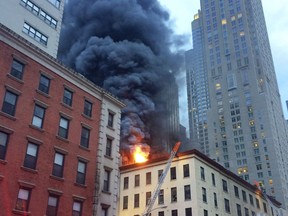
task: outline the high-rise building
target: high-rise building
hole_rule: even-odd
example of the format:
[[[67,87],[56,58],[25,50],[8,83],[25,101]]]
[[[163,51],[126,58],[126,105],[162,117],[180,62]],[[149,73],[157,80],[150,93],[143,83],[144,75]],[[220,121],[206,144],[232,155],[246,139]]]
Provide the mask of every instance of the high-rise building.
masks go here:
[[[242,178],[252,183],[256,180],[268,195],[272,196],[282,203],[284,208],[288,208],[288,135],[279,93],[262,5],[261,0],[201,0],[201,9],[197,14],[193,22],[193,42],[199,44],[193,44],[192,56],[187,60],[194,67],[188,66],[187,74],[188,80],[188,98],[193,102],[189,102],[189,111],[192,112],[190,120],[190,128],[192,128],[192,139],[198,139],[197,134],[202,123],[197,125],[202,113],[206,113],[207,120],[206,124],[209,141],[209,150],[203,145],[203,152],[228,169],[236,173]],[[194,90],[194,82],[193,77],[202,76],[207,76],[208,88],[202,91],[209,90],[207,101],[208,107],[200,106],[201,102],[196,99],[201,90]],[[198,112],[193,116],[194,109]],[[201,82],[198,77],[196,82]]]
[[[56,57],[57,55],[62,19],[64,8],[64,0],[18,0],[14,1],[0,1],[0,10],[1,14],[0,19],[0,23],[7,27],[26,39],[30,42],[51,55],[51,56]]]

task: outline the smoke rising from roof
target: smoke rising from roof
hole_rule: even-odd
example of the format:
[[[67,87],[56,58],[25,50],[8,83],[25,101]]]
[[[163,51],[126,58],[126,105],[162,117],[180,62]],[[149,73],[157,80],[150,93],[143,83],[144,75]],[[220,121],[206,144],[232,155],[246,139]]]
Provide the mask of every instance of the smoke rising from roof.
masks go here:
[[[163,95],[163,90],[175,85],[175,77],[183,63],[182,54],[171,52],[170,47],[181,44],[181,36],[174,35],[172,30],[168,27],[169,21],[169,15],[156,0],[70,0],[65,4],[65,9],[59,48],[59,59],[98,85],[109,91],[124,101],[127,107],[122,110],[121,133],[121,141],[122,147],[141,142],[150,143],[152,139],[150,135],[156,124],[167,110],[164,103],[167,95]]]

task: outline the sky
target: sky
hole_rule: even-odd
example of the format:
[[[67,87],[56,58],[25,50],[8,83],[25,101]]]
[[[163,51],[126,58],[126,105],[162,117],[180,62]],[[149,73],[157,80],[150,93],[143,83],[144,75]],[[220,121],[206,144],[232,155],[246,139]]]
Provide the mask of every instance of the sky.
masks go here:
[[[285,118],[288,119],[288,114],[285,100],[288,100],[288,68],[287,64],[288,60],[288,0],[276,0],[275,2],[270,0],[262,0],[266,23],[270,42],[278,84]],[[187,45],[187,49],[192,48],[191,29],[191,22],[194,16],[200,8],[200,0],[158,0],[170,13],[170,17],[173,22],[173,28],[176,33],[189,35],[191,41]],[[186,88],[182,88],[180,91],[180,121],[184,126],[188,127],[188,119],[186,97]]]

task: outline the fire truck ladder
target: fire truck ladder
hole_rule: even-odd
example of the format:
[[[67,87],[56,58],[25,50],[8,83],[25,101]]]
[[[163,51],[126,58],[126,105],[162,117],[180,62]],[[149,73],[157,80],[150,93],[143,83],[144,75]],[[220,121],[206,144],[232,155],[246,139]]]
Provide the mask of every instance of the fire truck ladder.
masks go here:
[[[159,181],[155,189],[154,190],[150,200],[149,201],[148,205],[147,205],[145,210],[142,216],[149,216],[150,213],[152,209],[158,195],[160,191],[162,185],[170,167],[173,159],[175,156],[178,150],[180,145],[181,145],[181,142],[177,142],[173,148],[166,166],[161,175],[159,179]]]

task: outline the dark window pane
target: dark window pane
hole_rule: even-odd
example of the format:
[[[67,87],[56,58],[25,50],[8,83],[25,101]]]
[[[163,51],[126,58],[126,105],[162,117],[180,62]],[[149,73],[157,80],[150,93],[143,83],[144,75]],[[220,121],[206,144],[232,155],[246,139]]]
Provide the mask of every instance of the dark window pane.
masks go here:
[[[84,127],[82,127],[81,136],[81,141],[80,145],[87,148],[89,147],[89,140],[90,134],[90,130]]]
[[[15,77],[21,80],[22,80],[24,68],[24,64],[14,59],[12,65],[11,71],[10,74]]]
[[[0,131],[0,159],[5,160],[6,153],[8,141],[8,134],[5,133]]]
[[[50,79],[43,75],[41,75],[39,84],[38,89],[43,92],[47,94],[49,94],[50,83]]]
[[[15,94],[9,91],[6,91],[3,103],[2,110],[3,112],[12,116],[16,115],[15,114],[17,98],[18,96]]]
[[[64,103],[70,106],[72,106],[72,101],[73,93],[67,89],[64,89],[63,102]]]
[[[84,114],[87,116],[91,117],[92,115],[92,103],[88,102],[90,101],[85,100],[84,105]]]

